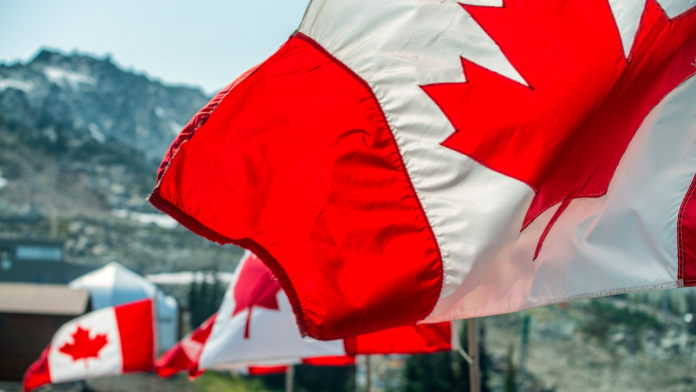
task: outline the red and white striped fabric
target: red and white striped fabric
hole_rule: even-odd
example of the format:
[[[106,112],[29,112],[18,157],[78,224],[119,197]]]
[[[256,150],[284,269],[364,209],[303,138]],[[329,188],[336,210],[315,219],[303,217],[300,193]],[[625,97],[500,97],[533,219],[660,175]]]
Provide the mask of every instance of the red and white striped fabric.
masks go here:
[[[188,335],[156,361],[157,374],[168,377],[180,371],[187,370],[191,378],[199,376],[205,368],[238,370],[252,375],[273,372],[285,372],[285,365],[302,363],[318,366],[341,366],[354,364],[354,356],[361,354],[421,354],[448,351],[458,346],[458,336],[449,322],[408,326],[335,341],[316,341],[312,339],[303,339],[297,326],[289,300],[271,272],[257,256],[248,251],[241,261],[226,293],[219,312]]]
[[[123,305],[101,309],[72,320],[62,326],[55,334],[50,343],[41,356],[25,373],[23,383],[24,391],[27,392],[46,384],[66,382],[134,372],[151,371],[153,367],[154,353],[153,312],[152,301],[148,299]]]
[[[298,31],[269,59],[228,86],[185,127],[162,162],[151,203],[193,231],[219,243],[234,243],[255,251],[277,275],[295,309],[302,331],[320,339],[332,339],[419,322],[431,322],[489,315],[575,299],[696,284],[696,204],[694,198],[696,163],[696,80],[696,0],[316,0],[311,2]]]

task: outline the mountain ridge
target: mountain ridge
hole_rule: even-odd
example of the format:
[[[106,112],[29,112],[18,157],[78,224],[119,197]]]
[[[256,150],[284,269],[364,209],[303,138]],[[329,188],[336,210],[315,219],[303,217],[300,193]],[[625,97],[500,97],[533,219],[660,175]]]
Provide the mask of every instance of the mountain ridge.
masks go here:
[[[170,86],[118,67],[109,58],[99,59],[86,55],[76,54],[66,55],[48,50],[42,50],[28,63],[0,64],[0,112],[6,121],[15,123],[25,128],[42,130],[47,138],[54,140],[55,126],[89,137],[103,144],[109,137],[144,153],[148,161],[160,161],[173,139],[193,115],[208,102],[209,98],[199,89],[181,86]]]
[[[108,59],[98,59],[83,55],[68,55],[42,50],[35,58],[27,62],[0,66],[0,237],[13,238],[55,239],[65,241],[65,259],[73,263],[98,265],[116,260],[142,274],[195,269],[233,270],[241,253],[233,246],[228,251],[184,229],[152,207],[146,200],[155,184],[158,164],[183,125],[209,100],[199,89],[171,86],[119,68]]]

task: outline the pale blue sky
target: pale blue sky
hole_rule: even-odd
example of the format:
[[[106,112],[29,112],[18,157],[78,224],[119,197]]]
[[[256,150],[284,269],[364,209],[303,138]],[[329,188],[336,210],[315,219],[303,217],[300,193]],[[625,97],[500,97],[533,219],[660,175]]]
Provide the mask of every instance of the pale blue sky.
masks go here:
[[[97,1],[77,0],[0,0],[0,63],[25,62],[34,56],[40,48],[58,49],[66,53],[74,51],[100,56],[110,54],[115,63],[170,84],[183,84],[202,87],[207,93],[212,93],[228,84],[244,71],[269,57],[298,27],[309,0],[197,0],[193,1],[169,0],[101,0]]]

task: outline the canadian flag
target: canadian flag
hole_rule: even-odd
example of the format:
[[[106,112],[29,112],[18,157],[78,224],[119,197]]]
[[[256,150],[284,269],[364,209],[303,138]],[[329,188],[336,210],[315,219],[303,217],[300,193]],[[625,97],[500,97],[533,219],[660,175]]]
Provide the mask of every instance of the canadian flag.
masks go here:
[[[318,366],[340,366],[354,364],[354,356],[360,354],[420,354],[447,351],[458,346],[458,337],[450,322],[409,326],[333,341],[317,341],[302,337],[295,321],[290,302],[272,273],[256,255],[248,251],[241,261],[226,293],[219,312],[212,316],[159,358],[156,362],[157,374],[166,377],[187,369],[191,378],[199,376],[205,368],[241,370],[250,374],[259,374],[273,372],[284,372],[288,364],[303,363]]]
[[[195,379],[206,371],[199,368],[200,355],[212,330],[213,323],[218,314],[214,314],[196,329],[184,337],[181,341],[171,348],[155,361],[155,369],[157,374],[162,377],[167,378],[181,371],[187,371],[190,379]],[[244,365],[232,366],[225,366],[226,370],[232,368],[238,372],[250,375],[259,375],[283,373],[287,371],[287,366],[296,363],[302,363],[317,366],[342,366],[355,364],[354,356],[343,355],[345,356],[335,356],[308,358],[289,361],[273,366],[248,366]]]
[[[296,312],[301,331],[319,339],[333,339],[419,322],[434,322],[504,313],[545,304],[636,291],[696,285],[696,121],[696,11],[696,0],[314,0],[310,4],[297,32],[271,57],[224,89],[184,128],[164,158],[150,202],[194,232],[219,243],[235,243],[256,252],[278,277]]]
[[[134,372],[149,371],[153,370],[154,350],[153,321],[153,310],[152,301],[148,299],[123,305],[101,309],[72,320],[60,327],[41,356],[25,373],[23,383],[24,391],[28,392],[46,384],[65,382]]]

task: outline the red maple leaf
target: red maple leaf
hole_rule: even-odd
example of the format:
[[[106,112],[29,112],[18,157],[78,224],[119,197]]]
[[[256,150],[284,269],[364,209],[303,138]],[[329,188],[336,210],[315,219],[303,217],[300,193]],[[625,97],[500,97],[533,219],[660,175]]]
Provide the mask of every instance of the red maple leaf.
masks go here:
[[[92,358],[97,359],[100,351],[108,342],[106,334],[97,334],[94,338],[90,338],[90,333],[89,329],[84,329],[78,325],[77,331],[72,334],[73,342],[71,343],[65,343],[61,348],[60,346],[59,351],[71,356],[74,362],[84,358],[85,362],[85,367],[87,367],[87,359]]]
[[[546,234],[573,199],[599,197],[605,194],[620,160],[645,117],[667,94],[696,72],[692,63],[696,55],[696,11],[670,20],[654,0],[648,0],[630,57],[626,60],[617,26],[607,0],[507,0],[503,8],[462,5],[495,41],[511,63],[527,82],[528,87],[462,59],[467,82],[421,86],[450,120],[456,131],[442,144],[472,158],[491,169],[524,182],[534,190],[535,196],[523,222],[522,230],[546,209],[561,203],[539,240],[534,258],[537,257]]]
[[[254,306],[260,307],[271,310],[280,310],[277,301],[277,294],[281,289],[280,284],[270,270],[257,256],[252,254],[246,261],[242,267],[233,291],[235,302],[235,308],[231,317],[248,308],[246,320],[244,338],[248,340],[250,322],[252,311]]]

